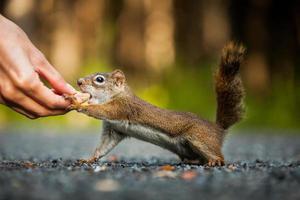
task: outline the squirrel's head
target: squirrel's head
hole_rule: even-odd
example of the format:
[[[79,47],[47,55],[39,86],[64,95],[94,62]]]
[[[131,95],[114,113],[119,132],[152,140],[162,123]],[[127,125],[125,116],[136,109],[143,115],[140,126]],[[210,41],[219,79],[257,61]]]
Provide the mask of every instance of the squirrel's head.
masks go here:
[[[120,70],[117,69],[110,73],[97,73],[78,79],[77,83],[80,88],[81,92],[88,93],[92,96],[91,97],[89,101],[90,104],[99,104],[104,103],[112,99],[116,96],[122,94],[126,91],[127,87],[126,86],[126,79],[124,73]]]

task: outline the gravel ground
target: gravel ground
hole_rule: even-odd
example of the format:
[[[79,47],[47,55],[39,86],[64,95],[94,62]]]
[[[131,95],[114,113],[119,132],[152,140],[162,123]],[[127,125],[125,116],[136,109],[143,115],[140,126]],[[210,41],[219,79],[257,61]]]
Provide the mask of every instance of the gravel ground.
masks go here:
[[[84,133],[50,134],[50,130],[41,131],[29,131],[25,134],[2,131],[0,135],[0,199],[95,199],[186,199],[193,199],[197,198],[212,199],[300,199],[300,135],[287,135],[282,136],[270,134],[242,134],[229,136],[224,146],[225,156],[228,162],[225,167],[215,167],[211,168],[203,166],[181,164],[176,156],[156,146],[132,139],[123,142],[104,159],[98,163],[90,164],[85,163],[80,159],[87,158],[93,151],[99,139],[99,135],[93,134],[86,131]]]

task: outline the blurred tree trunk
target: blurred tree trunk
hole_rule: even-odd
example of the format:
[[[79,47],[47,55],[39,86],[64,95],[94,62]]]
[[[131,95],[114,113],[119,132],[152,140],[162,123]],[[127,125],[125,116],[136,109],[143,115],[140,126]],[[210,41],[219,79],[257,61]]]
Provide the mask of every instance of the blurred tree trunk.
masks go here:
[[[202,50],[206,57],[210,57],[213,55],[219,55],[222,48],[229,40],[230,36],[230,21],[228,13],[228,0],[213,0],[215,1],[207,0],[202,0],[202,6],[203,8],[201,16],[203,28],[202,29],[203,34],[202,35]]]
[[[297,1],[292,1],[288,3],[276,0],[272,3],[270,7],[270,13],[268,17],[270,42],[268,53],[270,59],[270,63],[272,67],[273,75],[277,74],[275,78],[286,79],[294,82],[296,81],[296,77],[297,64],[299,64],[299,56],[300,38],[297,32],[297,24],[297,20],[299,24],[300,13],[299,4],[297,6]]]
[[[123,5],[118,21],[117,27],[118,29],[117,33],[115,58],[118,65],[126,69],[139,70],[143,70],[146,64],[145,61],[145,56],[144,33],[144,29],[145,15],[143,1],[137,0],[124,0],[122,5]]]
[[[285,2],[277,0],[269,1],[265,1],[247,0],[245,1],[231,0],[231,17],[233,34],[233,38],[237,38],[246,43],[248,49],[247,62],[245,69],[245,73],[246,82],[251,91],[258,94],[257,97],[272,91],[270,89],[273,83],[278,83],[278,80],[288,80],[283,84],[294,84],[296,87],[297,79],[297,65],[299,65],[299,30],[299,16],[300,10],[298,1]]]
[[[293,19],[294,19],[293,21],[295,25],[296,39],[296,43],[294,43],[295,48],[296,50],[294,53],[294,55],[296,59],[294,70],[294,81],[295,79],[294,85],[295,99],[295,108],[294,110],[296,114],[296,119],[300,119],[300,113],[297,109],[297,108],[300,104],[300,87],[299,89],[300,81],[300,39],[300,5],[299,3],[294,6]]]
[[[173,12],[173,1],[171,0],[162,1],[156,0],[150,1],[128,0],[123,1],[123,7],[119,17],[117,46],[116,49],[116,59],[118,64],[125,68],[129,68],[136,71],[147,70],[161,72],[162,68],[169,66],[173,63],[175,54],[173,37],[174,33]]]
[[[53,14],[54,6],[54,1],[52,0],[44,0],[43,2],[39,1],[35,1],[35,12],[34,10],[35,15],[35,19],[37,24],[35,28],[34,35],[30,38],[34,38],[38,44],[37,48],[41,50],[49,59],[51,59],[52,43],[52,36],[54,32],[55,28],[55,15]]]
[[[4,8],[6,7],[7,1],[8,0],[1,0],[0,3],[0,13],[3,14],[5,10]]]
[[[102,52],[104,40],[104,32],[103,28],[105,19],[104,17],[106,6],[108,0],[79,0],[75,5],[74,15],[77,21],[77,25],[79,30],[80,39],[84,41],[82,45],[82,56],[85,58],[96,58],[100,56],[106,52]]]
[[[28,35],[32,35],[34,34],[37,21],[36,22],[35,14],[34,9],[35,11],[35,2],[34,0],[22,1],[15,0],[11,0],[6,2],[5,6],[6,6],[4,14],[7,17],[12,20],[22,28]]]
[[[176,54],[183,62],[192,63],[198,62],[200,59],[202,51],[201,46],[202,48],[202,28],[201,17],[202,4],[202,0],[190,0],[188,4],[185,0],[174,0],[174,4],[175,28]]]
[[[296,111],[300,103],[300,89],[299,91],[300,79],[300,34],[299,30],[300,26],[300,6],[299,1],[290,1],[289,3],[276,0],[270,5],[270,14],[268,18],[269,25],[270,45],[268,51],[270,62],[272,69],[272,82],[276,89],[284,90],[280,93],[286,97],[285,101],[287,102],[287,109],[290,109],[290,113],[294,114],[297,119],[300,119],[300,115],[298,111]]]
[[[66,78],[69,79],[73,78],[79,71],[82,64],[82,60],[86,60],[96,58],[100,56],[101,45],[98,38],[102,38],[103,17],[104,9],[106,1],[88,0],[77,0],[75,1],[55,1],[54,7],[57,11],[54,16],[54,31],[52,35],[52,42],[51,57],[54,65],[59,68]]]
[[[217,0],[213,1],[205,0],[195,0],[187,2],[182,0],[175,0],[174,6],[175,12],[177,53],[183,61],[192,64],[203,62],[203,58],[208,58],[219,53],[223,45],[229,40],[230,32],[230,23],[227,11],[227,1]]]
[[[236,38],[243,42],[245,42],[248,49],[247,60],[246,65],[244,69],[245,81],[247,85],[253,92],[258,93],[265,93],[269,87],[270,77],[270,72],[268,66],[267,53],[266,55],[268,44],[268,34],[266,17],[267,17],[269,10],[269,1],[260,1],[250,0],[244,1],[232,0],[231,5],[231,15],[233,34],[233,38]]]
[[[82,56],[82,43],[83,41],[80,37],[80,33],[77,20],[73,13],[75,8],[76,3],[78,3],[78,0],[74,1],[55,1],[54,6],[55,12],[53,17],[54,27],[53,33],[51,36],[51,45],[52,43],[51,52],[51,59],[53,63],[59,70],[67,79],[71,79],[78,71],[81,64]]]
[[[157,71],[162,71],[162,69],[167,67],[173,64],[175,55],[174,44],[174,31],[173,8],[173,0],[167,0],[163,1],[159,0],[153,0],[151,1],[144,1],[144,5],[146,10],[145,33],[145,57],[147,65],[153,70]]]

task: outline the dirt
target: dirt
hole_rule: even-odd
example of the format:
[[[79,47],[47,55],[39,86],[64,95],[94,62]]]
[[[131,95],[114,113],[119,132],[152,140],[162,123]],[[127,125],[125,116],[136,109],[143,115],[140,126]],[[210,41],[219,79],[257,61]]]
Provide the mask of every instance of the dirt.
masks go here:
[[[5,132],[0,135],[0,199],[113,199],[200,199],[300,199],[300,136],[287,134],[283,136],[275,135],[268,133],[260,134],[248,134],[230,135],[224,146],[224,150],[227,161],[226,165],[222,167],[212,167],[182,164],[175,155],[158,147],[139,141],[130,139],[119,145],[114,151],[101,161],[92,164],[86,163],[82,160],[90,155],[97,144],[99,135],[91,133],[72,133],[62,134],[33,131],[26,133]]]

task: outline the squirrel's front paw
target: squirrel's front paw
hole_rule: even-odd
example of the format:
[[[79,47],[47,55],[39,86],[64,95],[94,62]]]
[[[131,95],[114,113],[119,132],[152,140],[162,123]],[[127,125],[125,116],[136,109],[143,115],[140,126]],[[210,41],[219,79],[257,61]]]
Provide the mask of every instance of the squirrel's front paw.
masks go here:
[[[71,105],[66,109],[71,110],[76,110],[80,109],[81,105],[87,102],[90,98],[90,94],[86,93],[76,92],[75,94],[69,95],[63,94],[65,95],[63,95],[65,99],[69,100],[71,103]]]
[[[66,100],[70,101],[71,105],[70,103],[70,106],[67,107],[67,110],[76,110],[79,105],[80,105],[75,96],[75,94],[69,95],[65,94],[63,95]]]
[[[89,159],[81,159],[77,161],[81,164],[93,164],[98,161],[98,159],[94,157],[93,157]]]

